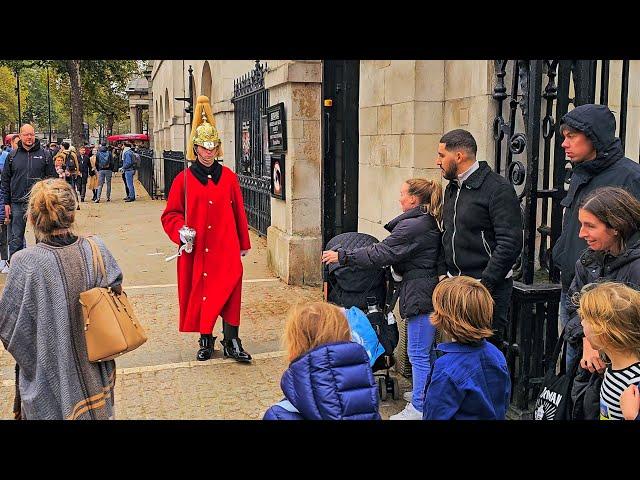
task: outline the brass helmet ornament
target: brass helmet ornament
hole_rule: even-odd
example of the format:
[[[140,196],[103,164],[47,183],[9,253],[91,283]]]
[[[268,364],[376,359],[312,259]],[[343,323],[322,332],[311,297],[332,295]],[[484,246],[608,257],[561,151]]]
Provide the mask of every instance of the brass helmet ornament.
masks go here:
[[[215,125],[215,120],[212,113],[208,96],[199,96],[197,102],[194,113],[192,128],[186,155],[187,160],[192,161],[196,161],[195,146],[198,145],[208,150],[218,149],[218,153],[217,157],[223,156],[221,140]]]

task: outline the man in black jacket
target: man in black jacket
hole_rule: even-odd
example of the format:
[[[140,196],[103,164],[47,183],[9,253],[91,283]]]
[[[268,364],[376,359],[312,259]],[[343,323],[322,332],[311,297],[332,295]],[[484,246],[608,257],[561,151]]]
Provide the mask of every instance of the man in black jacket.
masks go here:
[[[440,140],[436,164],[441,168],[441,175],[449,181],[444,197],[443,222],[444,226],[443,243],[448,276],[466,275],[479,280],[488,288],[495,302],[493,320],[494,337],[490,340],[498,347],[502,347],[502,332],[507,323],[508,310],[513,286],[512,268],[522,249],[523,226],[520,205],[513,186],[502,176],[492,171],[486,162],[476,160],[477,145],[474,138],[468,131],[457,129],[445,134]]]
[[[80,182],[80,197],[82,202],[85,202],[86,190],[89,175],[90,165],[90,156],[88,153],[89,149],[86,145],[80,148],[79,168],[81,173]]]
[[[25,216],[30,189],[34,183],[45,178],[57,176],[50,154],[41,147],[40,142],[35,136],[34,128],[29,124],[25,124],[20,129],[20,137],[16,150],[12,152],[6,160],[1,179],[2,190],[5,197],[5,215],[11,219],[11,238],[9,242],[9,258],[17,251],[23,248],[26,223]]]
[[[608,107],[603,105],[586,104],[579,106],[562,117],[560,130],[565,138],[562,145],[572,165],[572,173],[569,189],[566,196],[561,203],[565,208],[562,232],[553,249],[552,255],[554,263],[560,268],[562,289],[559,316],[562,329],[568,321],[567,310],[567,292],[575,275],[576,263],[581,254],[587,247],[586,242],[578,236],[580,228],[578,213],[581,202],[591,191],[604,186],[615,186],[624,188],[636,198],[640,199],[640,165],[624,156],[621,141],[615,137],[616,123],[615,117]],[[571,345],[567,352],[567,364],[570,364],[576,353]]]

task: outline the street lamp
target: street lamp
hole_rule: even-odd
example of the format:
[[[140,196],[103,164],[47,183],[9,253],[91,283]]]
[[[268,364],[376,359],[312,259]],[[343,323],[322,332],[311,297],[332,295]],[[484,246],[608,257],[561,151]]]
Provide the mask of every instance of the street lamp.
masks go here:
[[[49,134],[49,143],[51,143],[52,139],[52,134],[51,113],[51,109],[50,88],[50,84],[49,71],[48,66],[46,66],[47,76],[47,88],[48,108],[48,112]]]

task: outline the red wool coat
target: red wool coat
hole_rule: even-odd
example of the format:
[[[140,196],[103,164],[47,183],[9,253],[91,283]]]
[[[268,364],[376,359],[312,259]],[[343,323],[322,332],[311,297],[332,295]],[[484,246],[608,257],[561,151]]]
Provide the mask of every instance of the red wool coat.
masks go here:
[[[183,332],[197,332],[210,334],[219,315],[229,324],[239,326],[243,267],[240,252],[251,248],[242,196],[236,174],[224,166],[217,186],[210,179],[205,187],[199,182],[191,171],[187,169],[187,204],[188,226],[196,230],[193,253],[183,252],[177,260],[177,278],[180,313],[179,330]],[[184,171],[176,176],[169,193],[167,205],[161,217],[164,230],[173,242],[180,246],[179,230],[184,224]]]

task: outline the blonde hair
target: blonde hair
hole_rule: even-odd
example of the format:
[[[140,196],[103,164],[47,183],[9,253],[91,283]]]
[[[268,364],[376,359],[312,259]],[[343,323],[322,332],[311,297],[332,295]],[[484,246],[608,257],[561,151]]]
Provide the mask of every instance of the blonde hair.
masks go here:
[[[640,292],[624,284],[612,282],[603,282],[581,294],[579,302],[578,313],[582,320],[587,323],[602,345],[618,352],[626,352],[630,351],[640,355]]]
[[[426,212],[432,215],[440,227],[442,220],[442,200],[443,196],[441,183],[439,181],[429,180],[422,178],[414,178],[404,181],[408,186],[408,194],[417,196],[421,205],[422,205]]]
[[[491,328],[494,306],[494,302],[487,288],[477,280],[467,276],[458,276],[445,279],[435,287],[432,298],[434,311],[431,317],[431,323],[435,326],[442,329],[444,333],[461,343],[467,343],[476,342],[494,335]]]
[[[283,344],[288,353],[289,363],[315,347],[332,342],[351,341],[351,335],[349,325],[345,315],[339,307],[325,302],[310,302],[312,303],[294,305],[289,312],[284,331]]]
[[[59,230],[71,230],[74,224],[77,202],[72,186],[64,180],[48,178],[37,182],[33,185],[29,197],[27,216],[33,226],[37,242],[50,240]]]

